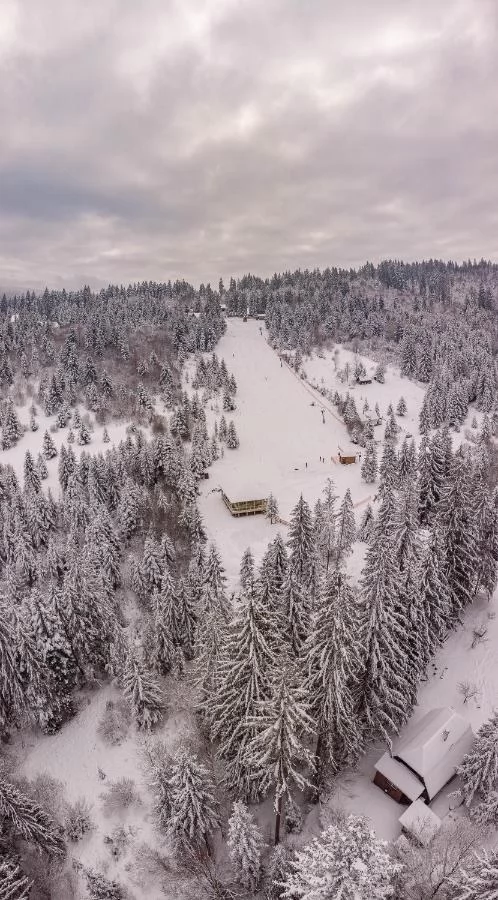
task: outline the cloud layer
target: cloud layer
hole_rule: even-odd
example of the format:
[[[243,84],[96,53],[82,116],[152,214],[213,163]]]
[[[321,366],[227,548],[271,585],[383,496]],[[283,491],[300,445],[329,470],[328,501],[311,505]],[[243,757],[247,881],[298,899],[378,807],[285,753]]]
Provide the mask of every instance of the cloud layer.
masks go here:
[[[0,285],[6,287],[59,286],[184,277],[198,284],[250,271],[265,275],[286,268],[357,264],[386,257],[498,258],[498,4],[493,0],[412,0],[354,0],[348,5],[321,0],[71,0],[2,0],[0,7]]]

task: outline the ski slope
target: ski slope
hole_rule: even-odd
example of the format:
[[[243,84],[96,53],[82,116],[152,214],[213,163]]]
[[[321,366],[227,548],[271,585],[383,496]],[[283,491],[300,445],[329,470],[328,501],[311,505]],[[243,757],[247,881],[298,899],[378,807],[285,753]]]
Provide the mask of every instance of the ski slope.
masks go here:
[[[349,447],[348,431],[328,402],[322,416],[321,398],[283,362],[267,343],[264,330],[257,321],[231,318],[227,322],[227,331],[215,349],[219,358],[224,358],[238,385],[236,411],[226,414],[227,421],[233,417],[241,445],[236,451],[225,450],[225,456],[210,467],[210,478],[202,484],[199,506],[211,538],[218,544],[230,580],[235,588],[241,556],[248,545],[258,560],[279,528],[285,532],[285,525],[271,525],[261,516],[233,519],[214,488],[222,487],[228,496],[237,495],[235,499],[265,497],[271,492],[277,498],[281,519],[287,520],[301,493],[312,505],[322,492],[327,478],[333,479],[341,496],[349,486],[354,504],[364,500],[373,492],[361,480],[359,465],[342,466],[332,460],[340,447]],[[211,421],[222,413],[215,408],[207,411]]]

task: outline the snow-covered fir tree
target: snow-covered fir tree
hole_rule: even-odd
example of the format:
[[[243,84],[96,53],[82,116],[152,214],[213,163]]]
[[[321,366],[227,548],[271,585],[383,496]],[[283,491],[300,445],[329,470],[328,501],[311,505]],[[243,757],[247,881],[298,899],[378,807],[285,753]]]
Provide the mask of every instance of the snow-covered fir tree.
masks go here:
[[[356,527],[353,504],[350,489],[348,488],[344,496],[337,516],[336,535],[335,550],[334,557],[337,565],[341,566],[350,552],[356,536]]]
[[[311,711],[317,726],[317,742],[315,754],[316,785],[321,788],[325,765],[336,773],[344,766],[355,762],[361,753],[363,738],[358,712],[360,678],[364,665],[364,651],[360,641],[362,614],[358,599],[345,574],[336,570],[329,574],[322,588],[313,617],[311,631],[304,647],[304,655],[306,666],[306,685]]]
[[[369,484],[374,483],[376,479],[378,469],[376,447],[374,440],[370,440],[367,444],[364,457],[361,468],[361,474],[364,481]]]
[[[168,824],[168,832],[178,850],[186,849],[206,850],[210,854],[210,839],[219,822],[218,807],[212,778],[206,768],[187,747],[180,747],[173,760],[170,782],[171,814]]]
[[[409,613],[404,602],[403,583],[393,551],[395,506],[391,491],[386,489],[368,548],[361,580],[361,599],[364,615],[361,637],[365,655],[365,665],[360,693],[360,702],[367,729],[372,734],[381,737],[389,742],[392,732],[396,733],[407,720],[415,702],[417,682],[421,676],[410,648],[410,626]]]
[[[43,452],[46,459],[49,460],[57,456],[57,449],[55,444],[49,432],[45,431],[43,439]]]
[[[141,648],[136,645],[129,649],[122,677],[123,692],[130,704],[137,728],[141,731],[149,731],[161,720],[164,709],[164,697],[156,678],[146,667]]]
[[[282,896],[286,900],[386,900],[393,896],[395,878],[403,866],[395,862],[389,853],[387,843],[379,840],[363,818],[351,815],[336,825],[331,825],[317,838],[301,850],[296,850],[296,858],[290,862],[290,871],[285,880],[285,887]]]
[[[280,834],[285,798],[289,796],[293,786],[301,790],[310,783],[303,773],[303,763],[313,770],[313,760],[305,742],[314,732],[314,724],[307,711],[307,698],[302,687],[298,686],[295,673],[290,662],[281,661],[279,673],[275,676],[271,698],[257,703],[257,714],[251,722],[257,732],[247,747],[247,760],[249,765],[260,772],[261,781],[274,789],[275,826],[274,841],[277,845],[280,840]]]
[[[266,510],[266,516],[270,521],[271,524],[274,524],[277,520],[279,516],[279,511],[278,504],[276,499],[271,492],[267,499]]]
[[[252,584],[242,597],[237,614],[229,626],[224,643],[216,661],[216,685],[212,696],[210,713],[212,737],[219,741],[219,752],[226,762],[228,782],[239,795],[251,799],[257,799],[264,791],[264,784],[246,752],[248,745],[256,734],[256,727],[253,722],[259,708],[258,704],[269,701],[276,667],[276,655],[268,639],[272,629],[271,611],[265,603],[263,595]]]
[[[226,441],[227,447],[231,449],[235,449],[239,447],[239,440],[235,426],[233,420],[231,420],[228,427]]]
[[[240,584],[243,594],[249,591],[254,587],[255,573],[255,567],[254,558],[251,549],[248,547],[244,553],[241,561],[240,572]]]
[[[483,724],[478,731],[470,749],[458,767],[457,772],[462,782],[461,792],[466,806],[470,805],[475,795],[486,799],[492,791],[498,787],[498,712],[494,712],[490,719]]]
[[[498,850],[489,852],[483,851],[475,853],[469,864],[462,867],[448,880],[451,891],[451,900],[495,900],[498,895]]]
[[[232,814],[228,823],[228,837],[227,841],[229,856],[235,871],[237,881],[245,888],[251,891],[255,891],[259,885],[261,877],[261,857],[263,845],[262,835],[251,814],[242,801],[236,801],[233,805]]]
[[[289,567],[298,584],[304,587],[308,587],[311,581],[312,569],[312,560],[314,552],[314,533],[312,517],[310,507],[301,494],[298,502],[291,513],[287,545],[289,549]]]
[[[366,543],[369,541],[373,533],[374,520],[375,521],[372,507],[370,503],[367,504],[361,518],[359,528],[357,534],[357,539]]]

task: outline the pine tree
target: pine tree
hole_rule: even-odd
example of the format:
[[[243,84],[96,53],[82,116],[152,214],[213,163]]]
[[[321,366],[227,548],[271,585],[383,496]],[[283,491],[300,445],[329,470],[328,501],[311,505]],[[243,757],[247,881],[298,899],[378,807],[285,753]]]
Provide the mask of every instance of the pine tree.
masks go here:
[[[342,501],[337,519],[337,531],[335,551],[335,560],[338,567],[344,562],[345,558],[351,551],[356,535],[356,526],[353,506],[350,489],[348,487]]]
[[[162,692],[154,676],[147,669],[144,663],[142,654],[139,647],[134,647],[129,650],[122,679],[124,695],[130,703],[137,727],[141,731],[150,731],[162,718],[164,703]]]
[[[24,465],[24,485],[25,489],[30,489],[35,492],[39,492],[41,489],[41,481],[39,472],[35,466],[33,458],[29,450],[25,452]]]
[[[289,549],[289,567],[298,583],[304,587],[308,587],[311,579],[312,559],[314,551],[314,532],[310,507],[301,494],[300,498],[291,515],[287,545]]]
[[[301,850],[296,851],[296,859],[290,863],[291,872],[287,875],[282,896],[286,900],[385,900],[393,896],[393,881],[403,867],[392,860],[386,842],[378,840],[365,819],[351,815],[340,824],[330,826],[317,838]]]
[[[372,440],[368,442],[366,447],[364,461],[363,459],[361,470],[361,475],[364,481],[369,484],[374,483],[376,479],[378,470],[376,448],[375,442]]]
[[[226,421],[224,416],[222,415],[220,419],[218,436],[221,442],[226,442],[227,438],[227,426]]]
[[[211,738],[219,740],[219,752],[227,763],[227,778],[230,785],[240,795],[257,800],[261,787],[254,770],[246,756],[247,745],[255,734],[255,728],[249,724],[256,715],[258,703],[269,699],[271,692],[271,681],[276,663],[274,652],[266,637],[272,630],[271,614],[254,588],[242,597],[242,603],[235,618],[229,627],[222,651],[217,662],[217,683],[210,710],[211,722]]]
[[[420,561],[422,550],[422,545],[419,533],[418,520],[418,496],[415,483],[411,480],[404,483],[404,489],[401,495],[397,506],[396,517],[394,523],[394,550],[400,572],[405,572],[411,564],[415,564]]]
[[[263,844],[263,839],[260,831],[244,803],[236,800],[233,805],[233,811],[228,823],[228,838],[227,842],[230,859],[235,870],[237,881],[245,888],[251,891],[257,890],[261,877],[261,855]]]
[[[212,718],[213,702],[218,690],[219,678],[219,662],[226,643],[226,632],[227,624],[218,607],[212,607],[202,612],[198,623],[195,646],[195,681],[198,693],[198,700],[197,709],[208,727]]]
[[[471,810],[471,817],[473,822],[479,826],[489,826],[498,827],[498,790],[493,790],[487,795],[486,799]]]
[[[397,404],[396,413],[399,416],[405,416],[407,412],[407,406],[403,396],[402,396]]]
[[[484,851],[475,854],[470,864],[458,869],[457,873],[449,879],[448,883],[451,888],[451,900],[495,900],[498,896],[498,851],[494,850],[490,853]]]
[[[9,724],[13,724],[21,717],[25,704],[25,700],[22,683],[15,656],[15,636],[6,609],[3,604],[0,608],[0,731],[4,731]]]
[[[283,622],[289,646],[296,659],[300,657],[303,645],[309,633],[311,612],[311,605],[309,593],[298,580],[294,571],[290,567],[282,589],[282,600]]]
[[[12,400],[9,398],[6,402],[5,410],[2,425],[2,438],[1,445],[4,450],[12,447],[16,444],[23,434],[23,430]]]
[[[254,584],[255,577],[254,558],[250,548],[248,547],[244,553],[242,558],[240,570],[240,583],[243,594],[251,590]]]
[[[36,468],[37,473],[40,479],[44,480],[47,479],[49,474],[45,459],[42,453],[38,453]]]
[[[290,870],[291,851],[286,844],[279,844],[274,846],[269,859],[267,867],[267,891],[265,895],[265,900],[281,900],[285,887],[285,882]]]
[[[103,435],[102,439],[104,443],[109,443],[110,441],[110,437],[108,431],[106,427],[104,427],[103,431]]]
[[[45,430],[43,441],[43,453],[46,459],[49,460],[57,456],[57,449],[55,444],[49,432]]]
[[[235,449],[239,447],[239,440],[233,420],[229,422],[226,441],[227,447],[231,449]]]
[[[396,485],[398,478],[398,463],[396,453],[391,443],[384,444],[384,451],[379,469],[380,483],[378,492],[378,496],[382,498],[385,492],[393,489]]]
[[[279,511],[278,504],[276,499],[271,492],[267,500],[266,509],[266,516],[270,521],[271,524],[275,524],[278,519],[279,515]]]
[[[213,783],[208,771],[197,759],[195,755],[185,747],[180,747],[174,758],[170,782],[171,796],[171,815],[168,825],[168,831],[178,850],[185,849],[206,850],[210,853],[209,839],[213,830],[218,826],[219,821]]]
[[[408,612],[403,601],[403,582],[392,551],[394,532],[394,503],[391,491],[387,489],[380,509],[372,539],[368,547],[361,582],[361,599],[364,606],[364,623],[361,640],[365,649],[366,663],[361,692],[361,702],[367,727],[372,734],[389,741],[391,732],[397,733],[407,720],[415,701],[417,681],[421,673],[417,671],[410,653],[409,636],[410,629]]]
[[[79,445],[83,446],[87,445],[91,443],[91,435],[88,427],[85,421],[82,420],[79,427],[77,441]],[[76,428],[76,420],[74,424]]]
[[[4,779],[0,777],[0,822],[4,819],[8,821],[10,825],[18,836],[26,841],[35,843],[41,850],[52,856],[62,857],[65,853],[65,846],[59,829],[46,812],[17,787]]]
[[[448,627],[451,622],[451,600],[441,552],[441,541],[435,532],[431,531],[425,552],[422,556],[421,565],[421,599],[424,625],[424,633],[422,637],[426,647],[427,659],[433,656],[437,648],[443,641]]]
[[[357,539],[366,543],[368,543],[373,533],[374,519],[373,509],[370,503],[368,503],[362,516],[357,535]]]
[[[446,480],[439,507],[438,527],[442,536],[443,550],[445,561],[445,571],[449,587],[454,620],[459,618],[466,606],[471,604],[473,599],[478,568],[477,547],[477,532],[475,515],[469,490],[470,485],[469,466],[459,453],[452,462],[449,476]]]
[[[482,798],[486,799],[493,789],[498,788],[498,712],[494,712],[490,719],[481,726],[470,749],[456,770],[463,783],[461,792],[464,798],[465,803],[468,807],[476,794]]]
[[[324,498],[321,504],[321,526],[320,533],[318,537],[318,544],[326,573],[328,573],[330,563],[333,557],[336,537],[336,524],[337,516],[335,508],[335,503],[338,498],[335,492],[335,487],[331,478],[328,478],[323,492]]]
[[[307,712],[305,692],[297,686],[295,676],[289,663],[283,663],[279,676],[275,680],[273,692],[269,701],[262,701],[257,704],[258,713],[252,723],[256,730],[256,734],[247,749],[248,764],[261,772],[261,779],[274,787],[275,829],[275,844],[279,844],[284,797],[289,796],[292,785],[302,790],[309,783],[302,773],[302,763],[308,764],[312,770],[313,762],[311,755],[304,744],[304,737],[312,734],[314,730],[313,722]]]
[[[174,586],[168,572],[163,579],[163,583],[160,594],[157,590],[153,591],[151,602],[152,612],[150,647],[148,655],[153,669],[163,675],[168,673],[172,668],[175,648],[179,643],[177,636],[173,631],[175,624],[174,619],[175,597]]]
[[[312,628],[304,648],[304,655],[307,670],[305,686],[311,705],[311,712],[317,724],[317,744],[315,756],[317,787],[321,786],[324,764],[329,764],[335,774],[345,765],[352,764],[360,755],[363,741],[357,713],[359,680],[364,663],[363,652],[359,642],[361,627],[360,607],[346,575],[335,570],[328,577],[322,589],[313,619]]]
[[[226,621],[230,618],[231,612],[231,608],[230,603],[225,594],[225,587],[226,581],[225,570],[221,562],[221,558],[215,545],[211,543],[204,569],[204,576],[201,597],[201,608],[205,611],[216,608],[219,612],[222,618]]]

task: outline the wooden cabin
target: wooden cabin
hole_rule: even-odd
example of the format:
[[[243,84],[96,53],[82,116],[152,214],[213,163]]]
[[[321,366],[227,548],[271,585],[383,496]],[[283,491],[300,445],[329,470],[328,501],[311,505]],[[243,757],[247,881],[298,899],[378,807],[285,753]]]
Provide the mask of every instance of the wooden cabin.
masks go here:
[[[267,510],[267,498],[257,499],[230,500],[224,491],[221,491],[223,501],[233,517],[237,517],[261,514],[265,514]]]
[[[357,460],[357,454],[354,448],[349,448],[345,451],[340,446],[338,449],[338,457],[340,464],[345,465],[355,464]]]
[[[363,376],[359,376],[357,379],[357,383],[360,385],[365,385],[370,384],[372,383],[372,379],[369,375],[365,375]]]
[[[374,783],[398,803],[407,804],[414,803],[419,797],[429,803],[455,775],[456,769],[472,745],[474,737],[470,724],[464,717],[450,708],[437,708],[431,710],[407,730],[406,734],[395,742],[392,753],[385,752],[375,765]]]

